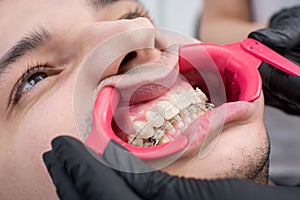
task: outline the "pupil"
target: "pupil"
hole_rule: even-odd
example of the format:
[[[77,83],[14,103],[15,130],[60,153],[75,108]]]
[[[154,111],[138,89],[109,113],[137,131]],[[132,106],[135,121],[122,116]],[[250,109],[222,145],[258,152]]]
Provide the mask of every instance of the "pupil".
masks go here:
[[[47,78],[48,75],[44,73],[38,73],[36,74],[35,74],[29,77],[29,78],[24,86],[22,90],[22,94],[23,94],[27,91],[31,89],[39,82],[46,78]]]
[[[33,86],[40,81],[46,78],[47,76],[47,75],[43,73],[40,73],[32,75],[28,81],[29,85],[32,86]]]

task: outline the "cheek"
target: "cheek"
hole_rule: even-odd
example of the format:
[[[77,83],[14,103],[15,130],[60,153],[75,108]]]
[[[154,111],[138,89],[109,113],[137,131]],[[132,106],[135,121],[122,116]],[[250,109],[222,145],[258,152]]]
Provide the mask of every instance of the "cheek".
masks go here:
[[[7,180],[5,186],[2,187],[3,183],[0,183],[1,188],[5,188],[11,192],[16,188],[21,189],[15,193],[29,195],[53,192],[53,187],[50,179],[42,160],[42,154],[50,149],[51,140],[58,135],[70,135],[78,138],[73,118],[72,107],[72,96],[61,95],[61,96],[50,97],[34,105],[24,116],[22,120],[15,120],[11,126],[13,130],[10,134],[6,134],[3,138],[4,142],[1,142],[1,161],[5,161],[0,170],[5,172],[1,179]]]
[[[201,159],[199,157],[199,150],[196,155],[193,159],[194,166],[192,169],[193,173],[198,174],[200,178],[213,178],[227,176],[238,176],[242,177],[247,176],[247,174],[243,174],[241,170],[239,175],[236,170],[244,169],[249,168],[257,171],[256,166],[261,165],[263,160],[267,159],[269,152],[269,143],[267,135],[264,126],[257,126],[255,127],[248,127],[235,132],[229,130],[228,132],[223,132],[216,145],[207,156]]]

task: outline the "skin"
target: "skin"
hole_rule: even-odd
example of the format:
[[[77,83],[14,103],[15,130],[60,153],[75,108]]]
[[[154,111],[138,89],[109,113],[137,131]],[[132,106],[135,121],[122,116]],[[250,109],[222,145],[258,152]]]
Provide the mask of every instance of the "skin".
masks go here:
[[[199,21],[199,37],[201,41],[210,42],[221,44],[225,44],[234,42],[239,41],[247,37],[248,34],[252,31],[262,28],[266,27],[266,22],[261,22],[257,23],[251,21],[251,9],[248,0],[205,0],[203,10],[201,14],[201,18]]]
[[[124,31],[140,28],[146,28],[154,26],[147,18],[126,19],[120,20],[137,9],[138,4],[133,1],[120,1],[110,5],[94,7],[85,0],[44,1],[38,0],[5,0],[0,2],[0,12],[3,17],[0,20],[1,33],[0,54],[1,59],[11,47],[28,33],[34,30],[48,30],[52,38],[42,46],[20,57],[10,64],[11,68],[1,75],[0,90],[2,102],[0,106],[0,125],[3,130],[0,135],[0,199],[57,199],[54,187],[42,161],[42,154],[49,149],[51,140],[58,135],[67,134],[79,139],[74,121],[72,104],[73,100],[73,89],[78,72],[83,61],[95,46],[109,37]],[[200,160],[196,154],[199,150],[197,146],[181,159],[164,170],[174,175],[183,175],[187,177],[212,178],[231,176],[237,176],[263,182],[267,180],[267,170],[269,147],[268,139],[263,121],[263,97],[261,96],[256,102],[247,104],[247,109],[241,105],[242,114],[226,124],[217,146],[206,158]],[[25,92],[16,104],[10,101],[12,91],[20,78],[29,67],[34,67],[38,65],[48,66],[38,70],[48,76]],[[131,62],[144,63],[160,59],[160,50],[154,50],[149,52],[139,51],[137,55]],[[99,79],[100,81],[107,77],[116,73],[122,59],[118,59]],[[133,41],[136,36],[132,36]],[[185,164],[188,159],[189,164]]]

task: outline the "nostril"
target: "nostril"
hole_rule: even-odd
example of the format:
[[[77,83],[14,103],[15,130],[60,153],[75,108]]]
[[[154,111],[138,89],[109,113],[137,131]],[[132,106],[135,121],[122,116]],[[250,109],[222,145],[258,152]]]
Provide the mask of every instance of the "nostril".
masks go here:
[[[135,58],[137,57],[137,53],[136,51],[132,51],[130,52],[125,56],[120,65],[118,70],[118,74],[121,74],[127,71],[128,69],[126,67],[127,64]]]
[[[120,65],[118,73],[122,71],[123,66],[125,65],[132,60],[137,56],[137,52],[135,51],[131,51],[133,52],[130,52],[125,56]]]

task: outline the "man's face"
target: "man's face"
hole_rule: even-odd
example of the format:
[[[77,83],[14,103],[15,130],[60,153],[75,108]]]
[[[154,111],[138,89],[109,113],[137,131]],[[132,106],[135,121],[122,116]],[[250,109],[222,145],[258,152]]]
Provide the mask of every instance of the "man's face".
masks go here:
[[[139,16],[144,17],[145,13],[140,5],[134,1],[102,1],[108,3],[104,5],[99,1],[75,0],[53,1],[29,0],[2,0],[0,4],[0,12],[2,16],[0,20],[1,34],[0,50],[1,64],[0,74],[1,99],[0,110],[1,114],[0,123],[3,131],[0,135],[0,173],[0,199],[17,199],[21,197],[25,199],[56,199],[56,193],[42,161],[42,153],[50,149],[50,141],[56,136],[62,134],[68,134],[78,138],[73,112],[73,98],[74,86],[80,67],[91,51],[98,44],[110,37],[119,33],[140,28],[150,28],[154,25],[146,18],[136,18]],[[218,142],[212,152],[202,160],[194,153],[199,151],[197,146],[190,150],[186,156],[164,169],[169,173],[191,177],[211,178],[231,176],[237,176],[261,181],[265,180],[269,147],[267,136],[263,122],[263,97],[253,103],[242,102],[234,106],[234,110],[227,112],[233,116],[228,118]],[[129,63],[134,66],[154,61],[172,65],[177,62],[175,57],[161,56],[161,50],[154,49],[146,52],[139,51],[132,57]],[[99,82],[105,78],[116,74],[124,56],[111,65],[99,78]],[[133,35],[132,41],[137,37]],[[114,50],[110,48],[107,53]]]

